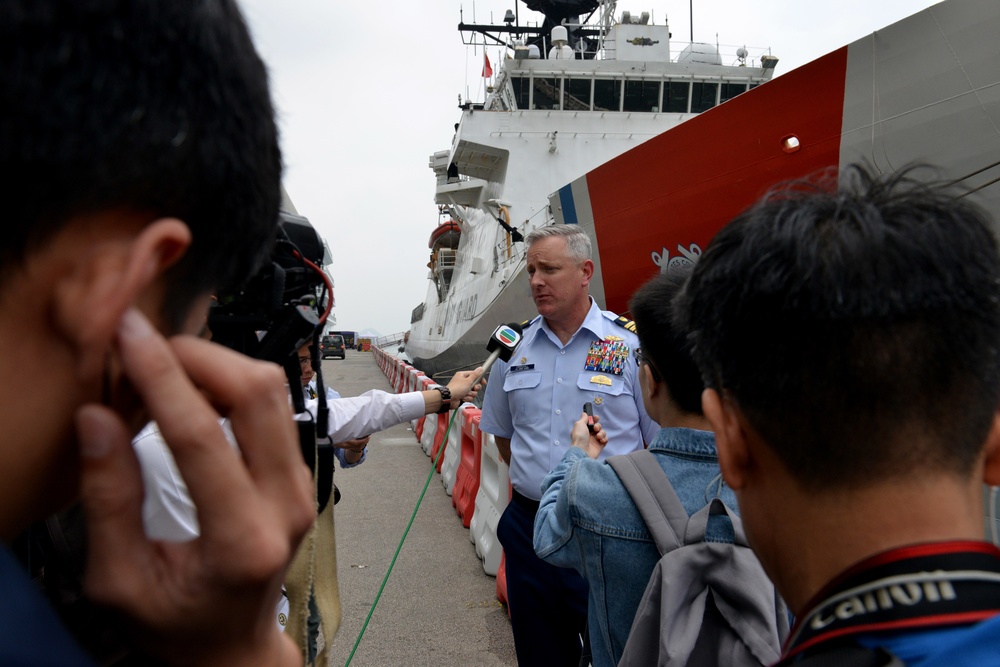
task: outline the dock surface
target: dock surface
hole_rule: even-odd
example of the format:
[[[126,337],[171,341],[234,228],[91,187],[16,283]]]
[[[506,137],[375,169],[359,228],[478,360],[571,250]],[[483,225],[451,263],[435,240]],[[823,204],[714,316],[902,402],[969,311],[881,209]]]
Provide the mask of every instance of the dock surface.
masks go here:
[[[435,472],[371,620],[351,661],[351,666],[364,667],[411,665],[444,666],[510,666],[517,665],[508,615],[495,596],[495,578],[486,574],[470,538]],[[335,511],[335,521],[342,622],[331,652],[331,665],[342,667],[348,659],[427,479],[433,461],[423,452],[408,423],[372,435],[366,462],[358,467],[335,472],[335,481],[343,496]],[[393,391],[370,353],[349,350],[345,360],[334,359],[322,361],[324,381],[345,397],[358,395],[372,389]]]

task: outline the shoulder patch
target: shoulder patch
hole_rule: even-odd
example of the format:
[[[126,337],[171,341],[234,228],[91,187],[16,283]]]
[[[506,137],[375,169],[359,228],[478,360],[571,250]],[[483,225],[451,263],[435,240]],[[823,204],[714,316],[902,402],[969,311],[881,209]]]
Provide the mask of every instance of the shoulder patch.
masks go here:
[[[636,327],[634,321],[628,319],[623,316],[619,316],[613,320],[618,326],[620,326],[633,333],[636,333]]]
[[[539,315],[534,318],[529,320],[525,320],[525,321],[521,323],[522,331],[541,319],[541,315]]]

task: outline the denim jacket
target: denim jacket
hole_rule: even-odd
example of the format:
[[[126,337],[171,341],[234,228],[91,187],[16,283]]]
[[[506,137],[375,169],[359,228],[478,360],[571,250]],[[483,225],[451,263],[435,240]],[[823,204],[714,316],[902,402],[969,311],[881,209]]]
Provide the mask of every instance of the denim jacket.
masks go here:
[[[621,657],[635,613],[653,568],[660,556],[645,523],[614,470],[604,461],[590,459],[583,450],[572,446],[543,482],[541,502],[534,525],[534,548],[538,556],[553,565],[575,568],[589,583],[588,622],[594,667],[613,667]],[[690,516],[717,494],[732,509],[738,513],[735,494],[721,482],[713,433],[681,428],[661,429],[649,447],[666,473],[686,510]],[[706,535],[708,541],[732,541],[732,529],[725,517],[712,517]]]

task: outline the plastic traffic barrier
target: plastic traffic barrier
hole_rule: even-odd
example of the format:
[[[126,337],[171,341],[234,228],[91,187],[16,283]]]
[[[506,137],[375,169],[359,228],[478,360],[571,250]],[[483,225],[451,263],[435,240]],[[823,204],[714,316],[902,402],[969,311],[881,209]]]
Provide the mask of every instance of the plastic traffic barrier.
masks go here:
[[[429,455],[439,430],[446,428],[448,415],[429,414],[421,417],[417,420],[417,424],[414,428],[418,440],[424,453]],[[431,379],[425,376],[421,381],[422,385],[421,389],[425,391],[435,384]],[[444,426],[441,425],[441,417],[444,417]]]
[[[457,471],[461,457],[461,443],[464,438],[471,437],[472,417],[478,410],[472,403],[465,403],[458,408],[461,412],[448,436],[448,443],[442,456],[440,472],[442,485],[444,486],[447,495],[452,496],[454,489]]]
[[[475,506],[475,500],[479,489],[480,481],[481,435],[479,428],[481,410],[476,409],[471,418],[471,426],[468,438],[463,428],[460,457],[452,497],[452,503],[462,521],[463,526],[469,528]]]
[[[412,367],[405,363],[401,362],[399,372],[394,383],[395,394],[403,393],[408,375],[409,371]]]
[[[431,414],[426,416],[420,442],[422,450],[429,456],[433,458],[436,454],[438,449],[447,429],[451,413],[450,411],[442,414]]]
[[[503,460],[493,435],[480,432],[481,446],[479,491],[476,496],[473,516],[470,523],[470,537],[475,545],[477,555],[482,559],[484,570],[489,575],[496,576],[499,569],[502,552],[502,548],[497,537],[497,524],[511,497],[508,465]]]
[[[423,389],[422,378],[427,377],[423,372],[411,367],[408,377],[407,384],[405,390],[407,392],[419,391]],[[417,432],[417,425],[421,418],[416,418],[418,419],[411,420],[410,424],[415,433]],[[417,438],[419,439],[419,434],[417,434]]]
[[[440,473],[443,462],[443,453],[439,458],[439,453],[442,447],[446,448],[451,437],[448,427],[451,417],[451,411],[439,416],[439,420],[431,448],[428,453],[431,458],[436,461],[436,471]],[[461,418],[460,416],[455,419],[455,425],[451,427],[454,430],[459,430],[461,423]],[[445,440],[447,434],[449,441]]]

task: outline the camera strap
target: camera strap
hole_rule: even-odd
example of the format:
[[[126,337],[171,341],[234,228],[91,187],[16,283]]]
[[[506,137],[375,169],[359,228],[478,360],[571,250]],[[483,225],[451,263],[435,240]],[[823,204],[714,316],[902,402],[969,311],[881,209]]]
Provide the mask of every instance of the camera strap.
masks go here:
[[[781,665],[798,664],[801,654],[821,653],[857,635],[898,630],[939,628],[976,623],[1000,614],[1000,551],[990,543],[966,541],[925,544],[891,550],[875,556],[851,568],[826,587],[797,621],[786,644]]]

